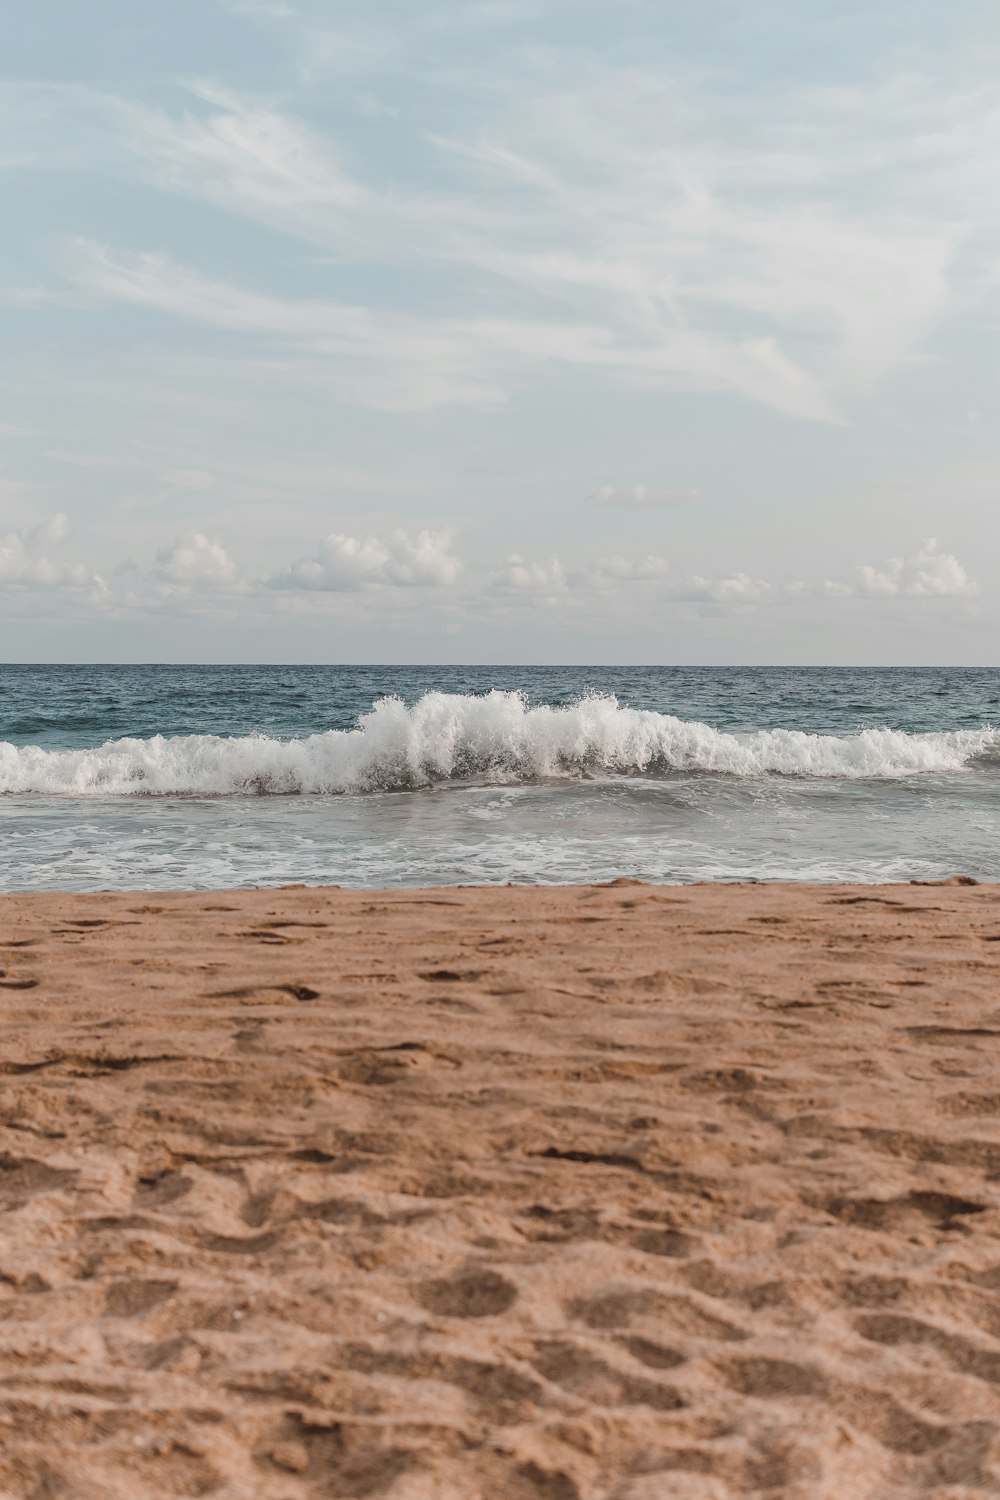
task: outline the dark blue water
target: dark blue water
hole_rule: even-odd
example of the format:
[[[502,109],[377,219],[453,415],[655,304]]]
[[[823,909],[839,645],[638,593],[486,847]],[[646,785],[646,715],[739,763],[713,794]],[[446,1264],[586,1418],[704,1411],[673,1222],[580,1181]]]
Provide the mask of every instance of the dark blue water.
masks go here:
[[[0,889],[222,886],[303,881],[371,885],[443,882],[590,880],[625,874],[656,880],[751,878],[888,880],[963,874],[1000,879],[1000,670],[966,669],[6,666],[0,668]]]
[[[621,703],[737,731],[779,727],[845,734],[870,723],[915,732],[969,728],[1000,722],[1000,668],[770,668],[618,667],[14,666],[0,666],[0,741],[56,747],[90,746],[125,736],[267,733],[285,738],[351,727],[376,699],[394,693],[411,705],[428,691],[478,695],[493,689],[525,692],[530,702],[567,706],[589,690],[615,695]]]

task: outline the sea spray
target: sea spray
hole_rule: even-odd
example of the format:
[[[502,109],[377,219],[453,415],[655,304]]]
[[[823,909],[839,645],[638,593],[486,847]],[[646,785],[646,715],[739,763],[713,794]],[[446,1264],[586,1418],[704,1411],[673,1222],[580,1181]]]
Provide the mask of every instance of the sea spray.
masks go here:
[[[894,778],[962,770],[976,762],[1000,756],[1000,731],[991,727],[919,733],[872,727],[839,736],[778,727],[739,734],[654,711],[622,707],[613,695],[589,694],[564,707],[530,706],[521,693],[494,691],[479,695],[430,691],[409,708],[399,697],[381,697],[351,730],[334,730],[283,740],[259,734],[229,737],[210,734],[116,739],[90,749],[48,749],[0,742],[0,793],[106,797],[184,795],[218,796],[399,791],[457,780],[509,784],[578,776],[661,776],[676,772],[709,772],[731,777]]]

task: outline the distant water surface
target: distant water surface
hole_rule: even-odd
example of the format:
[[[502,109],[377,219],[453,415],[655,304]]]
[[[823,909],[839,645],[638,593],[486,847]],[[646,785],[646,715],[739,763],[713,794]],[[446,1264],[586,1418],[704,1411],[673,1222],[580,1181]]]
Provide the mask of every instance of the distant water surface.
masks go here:
[[[298,881],[368,886],[444,883],[590,881],[626,874],[649,880],[760,879],[884,881],[967,873],[986,881],[1000,877],[1000,671],[994,669],[7,666],[0,668],[0,889],[203,888]]]

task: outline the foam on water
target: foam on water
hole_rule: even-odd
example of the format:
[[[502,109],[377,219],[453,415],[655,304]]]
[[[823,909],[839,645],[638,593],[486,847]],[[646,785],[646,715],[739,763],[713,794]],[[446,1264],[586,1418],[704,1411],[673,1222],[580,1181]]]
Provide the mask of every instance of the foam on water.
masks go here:
[[[899,778],[925,773],[955,772],[1000,754],[1000,731],[992,727],[919,733],[876,727],[841,736],[775,728],[739,734],[657,712],[622,707],[612,695],[589,695],[566,707],[530,706],[520,693],[493,691],[482,696],[430,691],[410,708],[398,697],[381,698],[359,719],[357,727],[284,740],[259,735],[228,737],[209,734],[112,740],[92,749],[53,749],[0,742],[0,792],[74,796],[211,795],[371,792],[410,789],[453,780],[514,784],[547,778],[702,771],[743,778],[776,775],[812,778]]]

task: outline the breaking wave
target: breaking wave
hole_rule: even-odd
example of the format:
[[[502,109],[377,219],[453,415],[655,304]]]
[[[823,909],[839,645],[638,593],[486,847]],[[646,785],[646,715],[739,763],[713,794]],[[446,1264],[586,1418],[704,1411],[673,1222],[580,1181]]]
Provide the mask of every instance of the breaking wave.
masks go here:
[[[555,777],[710,772],[743,778],[775,775],[834,778],[890,778],[960,770],[979,759],[1000,757],[1000,731],[991,727],[922,734],[873,727],[848,735],[826,735],[780,728],[735,734],[660,713],[620,706],[614,696],[588,696],[566,707],[530,706],[520,693],[494,691],[483,696],[429,692],[410,708],[397,698],[382,698],[348,731],[333,730],[287,741],[260,735],[233,738],[211,735],[115,739],[92,749],[56,750],[0,742],[0,792],[83,796],[291,794],[405,790],[453,780],[477,780],[505,784]]]

